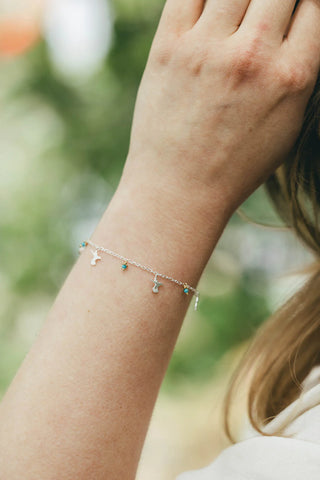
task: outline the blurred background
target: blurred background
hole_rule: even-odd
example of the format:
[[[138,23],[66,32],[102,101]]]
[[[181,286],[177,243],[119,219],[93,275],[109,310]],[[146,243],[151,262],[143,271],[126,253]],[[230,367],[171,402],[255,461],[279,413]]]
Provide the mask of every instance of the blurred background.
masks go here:
[[[78,243],[91,235],[117,186],[126,157],[135,98],[151,44],[165,0],[0,0],[0,271],[0,395],[6,390],[45,319],[55,297],[78,255]],[[194,313],[192,301],[156,405],[140,463],[137,480],[172,480],[182,471],[201,468],[211,462],[228,443],[223,433],[221,419],[221,405],[228,380],[233,369],[256,329],[304,280],[294,271],[311,260],[311,256],[282,225],[261,186],[243,205],[242,211],[251,221],[235,213],[225,231],[198,285],[201,295],[199,311]],[[244,403],[240,399],[234,428],[240,430]],[[265,228],[251,222],[261,222],[278,228]]]

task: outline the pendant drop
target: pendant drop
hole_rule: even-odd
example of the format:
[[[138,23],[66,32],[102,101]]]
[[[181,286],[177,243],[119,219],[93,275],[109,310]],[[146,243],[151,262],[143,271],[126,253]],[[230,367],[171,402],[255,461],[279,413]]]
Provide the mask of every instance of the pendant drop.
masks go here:
[[[154,294],[155,293],[159,293],[159,287],[162,286],[162,283],[158,282],[157,278],[158,274],[156,274],[153,281],[154,282],[154,286],[152,290]]]
[[[196,294],[196,298],[194,308],[195,312],[196,311],[198,310],[198,306],[199,302],[200,294],[198,291]]]
[[[121,265],[123,266],[121,267],[123,271],[124,271],[128,269],[128,264],[129,263],[125,262]]]
[[[99,260],[101,260],[101,258],[98,254],[98,252],[96,249],[95,251],[91,250],[92,256],[93,254],[93,259],[91,260],[91,264],[92,266],[96,266],[96,262]]]
[[[190,294],[189,293],[189,289],[187,284],[184,284],[184,290],[183,290],[186,295]]]

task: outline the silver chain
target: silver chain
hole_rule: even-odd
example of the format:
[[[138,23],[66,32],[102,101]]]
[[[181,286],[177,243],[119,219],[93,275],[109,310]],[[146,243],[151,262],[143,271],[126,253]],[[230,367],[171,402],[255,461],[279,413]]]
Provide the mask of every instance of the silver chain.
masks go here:
[[[185,282],[182,282],[171,277],[157,272],[150,267],[138,263],[133,260],[127,258],[106,248],[97,245],[90,240],[88,240],[85,242],[95,248],[97,252],[103,252],[113,256],[127,263],[135,266],[145,271],[149,272],[153,274],[157,277],[162,277],[160,278],[166,279],[180,286],[185,286],[194,293],[196,299],[195,303],[194,310],[197,310],[200,296],[200,292],[196,289],[189,285]]]

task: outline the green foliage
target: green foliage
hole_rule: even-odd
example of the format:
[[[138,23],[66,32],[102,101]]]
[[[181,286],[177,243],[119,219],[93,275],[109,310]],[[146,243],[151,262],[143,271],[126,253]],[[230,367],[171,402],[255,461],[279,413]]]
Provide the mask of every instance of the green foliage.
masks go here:
[[[83,239],[75,236],[80,231],[92,233],[80,225],[100,217],[118,183],[128,150],[131,123],[136,94],[164,2],[159,0],[117,0],[113,2],[115,17],[112,47],[100,70],[90,78],[74,79],[63,77],[52,65],[46,43],[42,41],[28,54],[5,65],[0,72],[2,113],[1,128],[7,138],[7,149],[2,178],[5,203],[0,203],[0,234],[2,243],[0,289],[3,298],[0,325],[3,336],[1,345],[3,366],[0,370],[0,387],[4,390],[29,346],[16,332],[27,301],[32,297],[54,299],[76,258],[78,242]],[[228,295],[217,297],[202,296],[200,313],[201,317],[191,341],[175,352],[167,376],[169,384],[173,385],[186,375],[203,380],[226,351],[249,337],[256,327],[269,313],[264,296],[253,291],[245,277]],[[240,223],[235,217],[231,222]]]
[[[177,348],[173,354],[165,384],[165,388],[171,390],[178,386],[181,380],[188,378],[194,381],[206,381],[214,374],[215,367],[224,354],[229,350],[250,339],[260,325],[271,313],[263,293],[263,272],[254,272],[250,274],[246,274],[227,294],[215,296],[213,291],[211,297],[202,295],[199,311],[201,317],[192,319],[197,322],[197,327],[183,344],[183,348]],[[261,285],[257,290],[257,284]]]

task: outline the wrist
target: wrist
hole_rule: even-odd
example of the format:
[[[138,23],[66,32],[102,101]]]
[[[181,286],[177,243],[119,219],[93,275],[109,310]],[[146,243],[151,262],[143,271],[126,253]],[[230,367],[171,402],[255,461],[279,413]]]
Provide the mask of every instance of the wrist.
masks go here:
[[[203,194],[195,198],[190,192],[179,195],[177,191],[170,188],[168,183],[165,187],[159,183],[155,185],[144,182],[128,182],[122,180],[92,238],[97,243],[126,257],[150,266],[164,274],[169,274],[195,287],[230,217],[228,209],[220,203],[219,199],[205,203]]]

